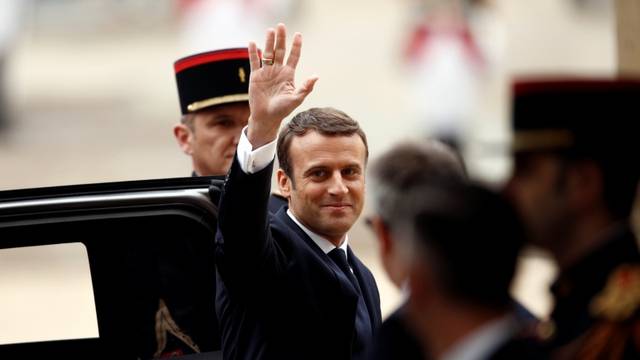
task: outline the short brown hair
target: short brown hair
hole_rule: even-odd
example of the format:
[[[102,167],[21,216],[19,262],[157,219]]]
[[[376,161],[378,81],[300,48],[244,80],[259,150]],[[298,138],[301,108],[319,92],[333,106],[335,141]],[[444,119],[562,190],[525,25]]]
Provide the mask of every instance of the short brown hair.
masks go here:
[[[289,178],[293,179],[293,174],[289,150],[292,139],[296,136],[303,136],[309,131],[315,131],[324,136],[349,136],[356,134],[361,138],[365,146],[365,163],[368,158],[368,146],[366,136],[364,132],[360,127],[358,123],[342,111],[329,107],[323,108],[313,108],[299,113],[293,117],[291,121],[282,128],[278,137],[277,152],[280,167]]]

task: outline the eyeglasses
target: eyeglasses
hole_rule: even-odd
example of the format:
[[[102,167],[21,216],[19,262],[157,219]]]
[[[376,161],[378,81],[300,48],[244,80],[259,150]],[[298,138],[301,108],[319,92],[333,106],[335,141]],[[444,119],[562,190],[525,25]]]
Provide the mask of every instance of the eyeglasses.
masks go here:
[[[374,223],[374,221],[375,215],[365,216],[364,221],[365,223],[368,227],[373,229]]]
[[[387,229],[391,228],[388,224],[388,222],[384,220],[381,216],[376,214],[371,214],[373,215],[366,216],[364,219],[366,225],[373,231],[375,231],[376,224],[378,224],[377,227],[381,225]]]

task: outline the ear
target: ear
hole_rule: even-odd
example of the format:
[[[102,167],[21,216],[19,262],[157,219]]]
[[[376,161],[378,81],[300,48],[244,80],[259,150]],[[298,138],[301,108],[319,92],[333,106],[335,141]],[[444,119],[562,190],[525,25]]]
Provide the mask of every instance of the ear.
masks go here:
[[[382,219],[378,216],[374,216],[371,220],[371,225],[379,244],[380,258],[383,266],[386,271],[389,278],[398,288],[402,287],[407,275],[407,264],[403,260],[399,258],[400,255],[391,233],[388,227]]]
[[[393,251],[393,244],[390,233],[386,225],[379,216],[374,216],[371,220],[371,225],[378,240],[380,245],[380,251],[383,258],[388,255]]]
[[[288,199],[290,198],[291,192],[292,187],[291,180],[285,173],[282,169],[278,169],[276,173],[277,181],[280,194],[284,197]]]
[[[179,146],[186,155],[192,155],[193,151],[192,147],[193,133],[187,125],[183,124],[176,124],[173,129],[174,135]]]

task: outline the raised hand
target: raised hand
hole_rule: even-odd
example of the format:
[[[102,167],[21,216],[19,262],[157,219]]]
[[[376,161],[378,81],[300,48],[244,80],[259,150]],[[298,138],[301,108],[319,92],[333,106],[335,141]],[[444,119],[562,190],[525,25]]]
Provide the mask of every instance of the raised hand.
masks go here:
[[[278,24],[276,30],[272,29],[267,30],[262,62],[258,55],[256,44],[252,42],[249,45],[249,53],[251,69],[249,88],[249,102],[251,113],[247,134],[249,140],[254,148],[259,147],[276,139],[280,125],[284,118],[300,105],[306,97],[313,89],[314,85],[318,78],[314,77],[308,79],[299,87],[295,87],[295,71],[301,52],[302,38],[299,33],[295,33],[292,46],[285,65],[284,61],[286,50],[286,28],[284,24]]]

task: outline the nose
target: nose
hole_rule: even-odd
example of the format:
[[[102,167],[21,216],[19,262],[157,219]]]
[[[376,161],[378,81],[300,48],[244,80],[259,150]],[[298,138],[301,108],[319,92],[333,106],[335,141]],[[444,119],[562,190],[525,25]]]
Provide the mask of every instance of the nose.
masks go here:
[[[347,187],[340,171],[336,171],[331,178],[330,181],[331,182],[328,188],[329,195],[337,196],[344,195],[348,193],[348,187]]]
[[[238,143],[239,145],[239,140],[241,136],[241,134],[243,127],[239,127],[236,131],[233,137],[233,145],[237,147]]]

